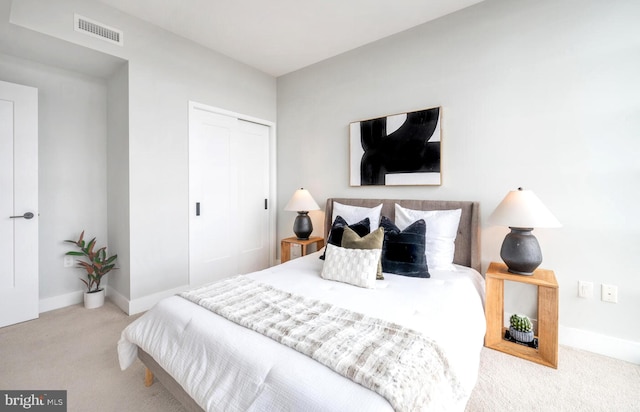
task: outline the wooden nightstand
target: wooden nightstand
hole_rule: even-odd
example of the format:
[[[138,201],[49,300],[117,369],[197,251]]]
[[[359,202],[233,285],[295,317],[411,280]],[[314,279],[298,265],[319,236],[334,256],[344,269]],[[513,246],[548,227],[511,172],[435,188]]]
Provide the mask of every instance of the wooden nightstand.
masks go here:
[[[553,271],[544,269],[538,269],[530,276],[519,275],[508,273],[506,264],[494,262],[489,265],[486,275],[486,288],[485,311],[487,326],[484,346],[557,369],[558,359],[558,306],[559,300],[557,280]],[[538,349],[536,349],[508,341],[504,339],[504,285],[504,280],[529,284],[537,286],[538,292]]]
[[[312,244],[316,244],[316,250],[320,250],[324,245],[324,239],[321,237],[311,237],[305,240],[299,239],[296,237],[290,237],[281,240],[281,263],[284,263],[290,260],[291,254],[291,244],[297,244],[301,246],[301,255],[304,256],[307,254],[307,246]]]

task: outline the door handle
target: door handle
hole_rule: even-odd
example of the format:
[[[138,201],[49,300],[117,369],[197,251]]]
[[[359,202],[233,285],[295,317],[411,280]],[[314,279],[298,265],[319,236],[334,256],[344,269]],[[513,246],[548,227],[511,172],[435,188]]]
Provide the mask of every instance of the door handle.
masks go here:
[[[8,218],[17,218],[32,219],[34,216],[34,214],[30,212],[27,212],[22,215],[15,216],[11,216]]]

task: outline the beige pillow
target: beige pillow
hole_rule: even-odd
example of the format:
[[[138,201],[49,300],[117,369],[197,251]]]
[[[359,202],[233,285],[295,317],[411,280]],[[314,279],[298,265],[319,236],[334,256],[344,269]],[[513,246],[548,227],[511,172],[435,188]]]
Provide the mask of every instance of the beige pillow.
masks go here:
[[[349,249],[362,249],[366,250],[377,249],[382,249],[384,238],[384,229],[380,227],[365,236],[361,237],[354,231],[346,226],[344,230],[341,243],[341,247]],[[380,280],[384,278],[382,274],[382,267],[381,262],[379,262],[376,274],[376,279]]]

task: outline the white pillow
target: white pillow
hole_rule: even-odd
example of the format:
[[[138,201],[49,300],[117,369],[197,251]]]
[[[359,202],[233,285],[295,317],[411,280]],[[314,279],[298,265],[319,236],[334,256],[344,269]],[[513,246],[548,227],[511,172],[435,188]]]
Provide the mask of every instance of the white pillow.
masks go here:
[[[376,207],[370,208],[345,205],[334,201],[333,205],[332,222],[334,222],[337,216],[341,216],[349,225],[359,222],[365,218],[369,218],[370,224],[370,231],[376,230],[379,226],[380,216],[382,207],[382,203]]]
[[[375,288],[376,284],[376,275],[381,254],[381,249],[348,249],[336,246],[332,244],[327,244],[325,259],[321,275],[324,279],[342,282],[365,288]]]
[[[455,248],[455,242],[461,215],[461,209],[449,210],[440,210],[424,211],[407,209],[395,203],[395,224],[401,230],[403,230],[417,220],[424,219],[426,224],[426,249],[425,253],[429,269],[448,270],[452,271],[455,270],[453,263]]]

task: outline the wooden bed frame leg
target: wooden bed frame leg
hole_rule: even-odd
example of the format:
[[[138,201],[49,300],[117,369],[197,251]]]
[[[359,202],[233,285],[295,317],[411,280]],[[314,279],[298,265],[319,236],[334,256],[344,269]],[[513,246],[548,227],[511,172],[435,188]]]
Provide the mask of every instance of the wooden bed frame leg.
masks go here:
[[[150,387],[153,384],[154,376],[150,369],[149,368],[145,368],[145,379],[144,383],[146,387]]]

